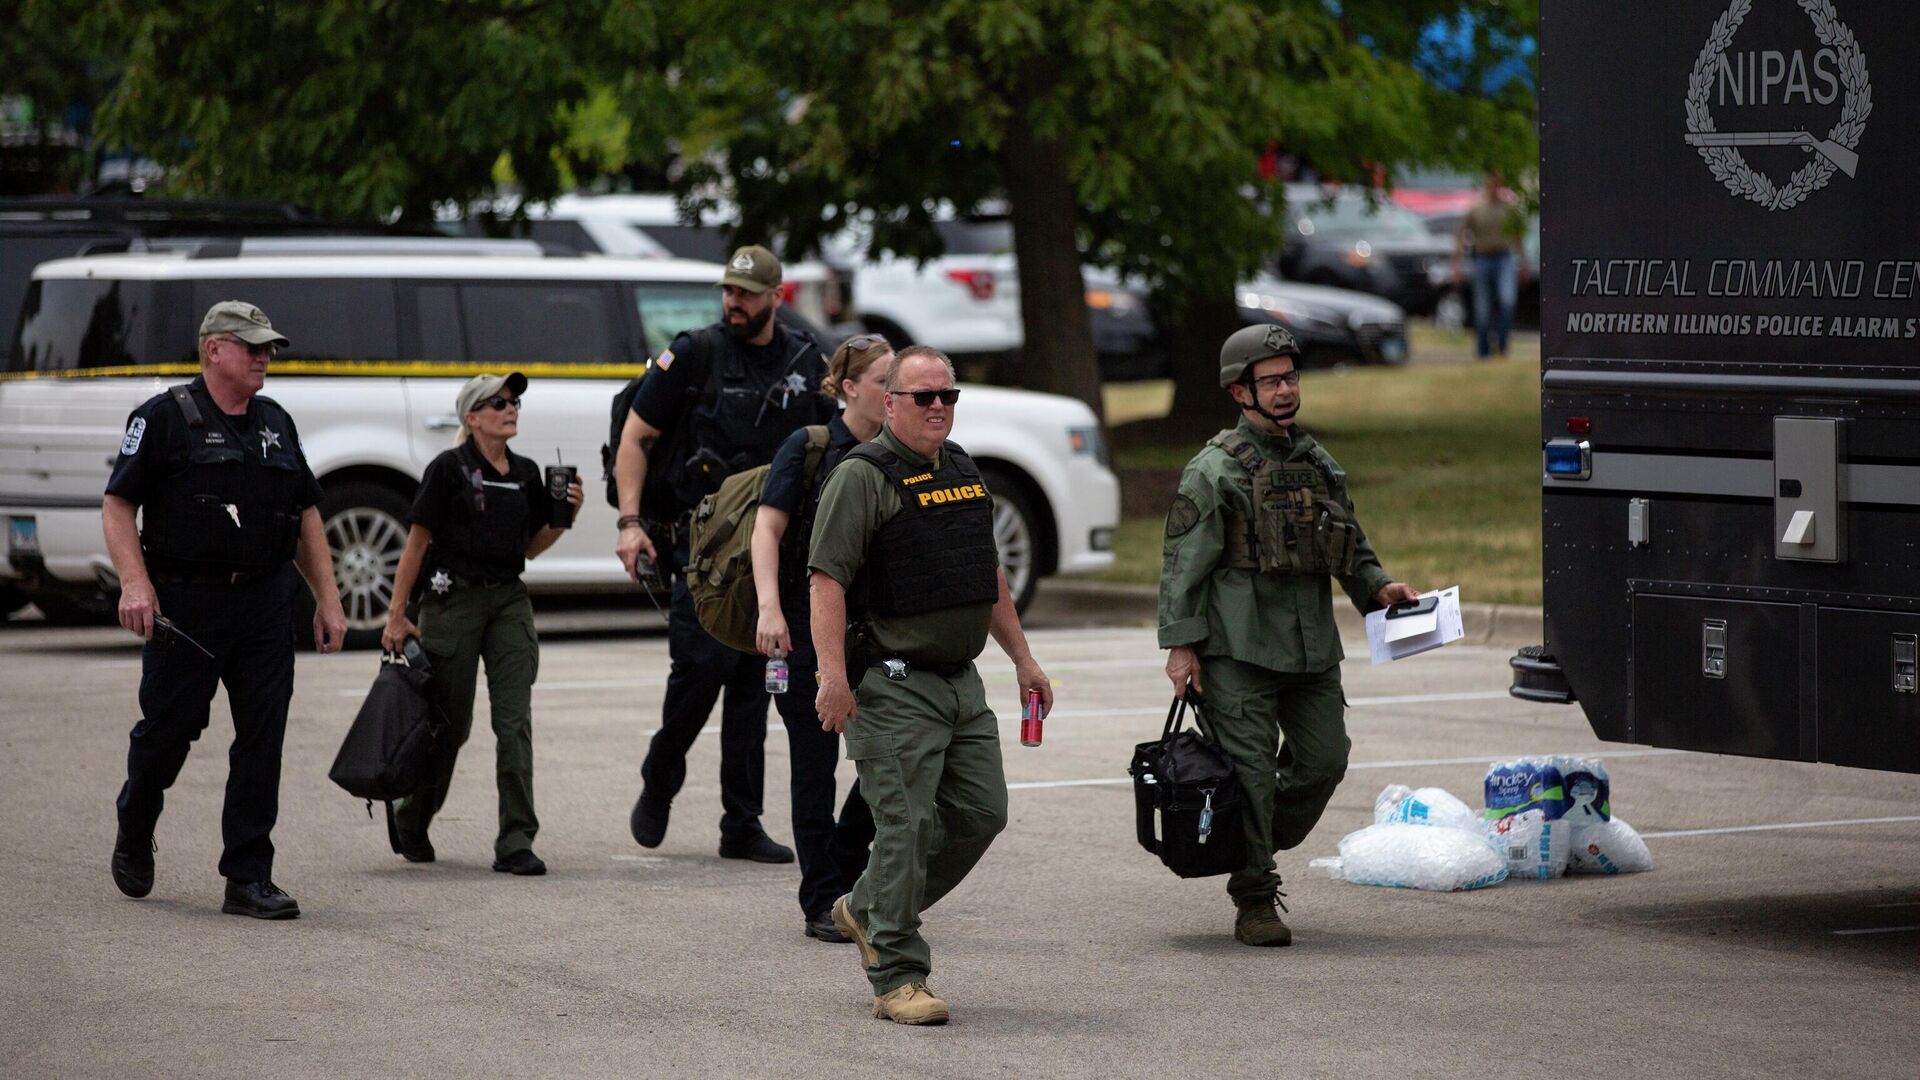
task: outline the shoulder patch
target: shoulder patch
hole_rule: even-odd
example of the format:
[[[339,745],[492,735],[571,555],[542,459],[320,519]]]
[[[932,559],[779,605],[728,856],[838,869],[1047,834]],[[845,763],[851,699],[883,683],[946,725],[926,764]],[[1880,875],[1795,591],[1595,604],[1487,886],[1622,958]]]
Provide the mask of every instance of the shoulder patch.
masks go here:
[[[146,418],[136,416],[130,422],[121,445],[121,455],[130,456],[137,454],[141,444],[147,424]]]
[[[668,370],[671,366],[675,357],[671,347],[662,351],[659,357],[654,361],[654,365],[661,370]]]
[[[1200,511],[1195,501],[1185,494],[1177,494],[1166,519],[1165,536],[1169,539],[1177,538],[1189,531],[1196,525],[1200,517]]]

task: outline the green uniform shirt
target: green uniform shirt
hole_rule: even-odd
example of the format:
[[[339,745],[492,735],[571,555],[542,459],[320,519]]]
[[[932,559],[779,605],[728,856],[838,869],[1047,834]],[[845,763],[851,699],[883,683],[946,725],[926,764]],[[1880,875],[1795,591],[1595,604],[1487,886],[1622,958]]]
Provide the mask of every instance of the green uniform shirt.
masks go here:
[[[1252,517],[1252,477],[1226,450],[1207,445],[1186,465],[1166,528],[1159,598],[1159,646],[1191,646],[1201,656],[1224,656],[1280,672],[1321,672],[1345,657],[1334,622],[1328,575],[1273,574],[1225,567],[1228,506]],[[1270,464],[1324,462],[1333,474],[1333,497],[1346,507],[1359,533],[1353,573],[1341,578],[1343,588],[1362,613],[1377,607],[1372,596],[1390,581],[1357,523],[1340,466],[1303,431],[1271,436],[1242,416],[1236,430],[1254,442]]]
[[[867,560],[870,541],[882,525],[902,510],[899,496],[880,469],[857,459],[846,459],[831,472],[823,490],[811,539],[809,566],[849,588]],[[972,660],[983,651],[989,631],[992,603],[961,605],[920,614],[886,617],[871,615],[869,626],[873,659],[906,657],[923,663],[946,664]],[[883,427],[875,441],[908,461],[936,469],[938,462],[913,452]]]

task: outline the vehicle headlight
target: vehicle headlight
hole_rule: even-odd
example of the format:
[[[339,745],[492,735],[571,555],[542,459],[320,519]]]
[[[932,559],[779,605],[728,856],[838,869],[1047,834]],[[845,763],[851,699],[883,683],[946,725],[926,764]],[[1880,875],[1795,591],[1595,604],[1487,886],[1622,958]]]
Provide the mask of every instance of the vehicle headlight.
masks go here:
[[[1097,426],[1068,428],[1067,432],[1070,451],[1074,457],[1092,457],[1104,467],[1109,465],[1108,455],[1101,428]]]
[[[1343,255],[1343,259],[1348,265],[1358,268],[1366,267],[1370,262],[1373,251],[1370,242],[1363,240],[1359,240]]]

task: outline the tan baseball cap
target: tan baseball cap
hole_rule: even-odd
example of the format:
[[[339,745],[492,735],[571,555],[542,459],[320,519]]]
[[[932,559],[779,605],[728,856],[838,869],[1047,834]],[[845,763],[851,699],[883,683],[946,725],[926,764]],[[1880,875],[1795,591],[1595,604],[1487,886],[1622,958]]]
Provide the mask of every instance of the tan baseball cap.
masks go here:
[[[460,416],[478,409],[482,402],[504,390],[516,397],[523,394],[528,384],[527,377],[517,371],[504,375],[484,374],[474,376],[463,385],[457,397],[457,408]]]
[[[756,293],[762,293],[779,286],[782,281],[782,265],[766,246],[750,245],[738,249],[728,261],[726,271],[717,285],[722,286],[732,285]]]
[[[238,299],[215,303],[207,312],[200,327],[199,336],[204,337],[214,334],[229,333],[251,344],[273,344],[283,347],[290,346],[290,341],[274,329],[265,314],[255,305]]]

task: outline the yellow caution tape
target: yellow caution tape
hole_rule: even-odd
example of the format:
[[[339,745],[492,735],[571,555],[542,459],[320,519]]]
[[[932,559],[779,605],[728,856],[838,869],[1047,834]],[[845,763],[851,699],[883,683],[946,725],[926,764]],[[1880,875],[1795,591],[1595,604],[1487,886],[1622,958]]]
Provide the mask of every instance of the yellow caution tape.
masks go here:
[[[311,375],[345,377],[411,377],[464,379],[483,372],[519,371],[530,379],[549,378],[626,380],[644,373],[648,364],[543,363],[481,366],[446,362],[402,361],[278,360],[269,366],[268,375]],[[199,375],[201,368],[192,362],[111,366],[41,372],[32,371],[0,373],[0,381],[126,377],[166,377]]]

